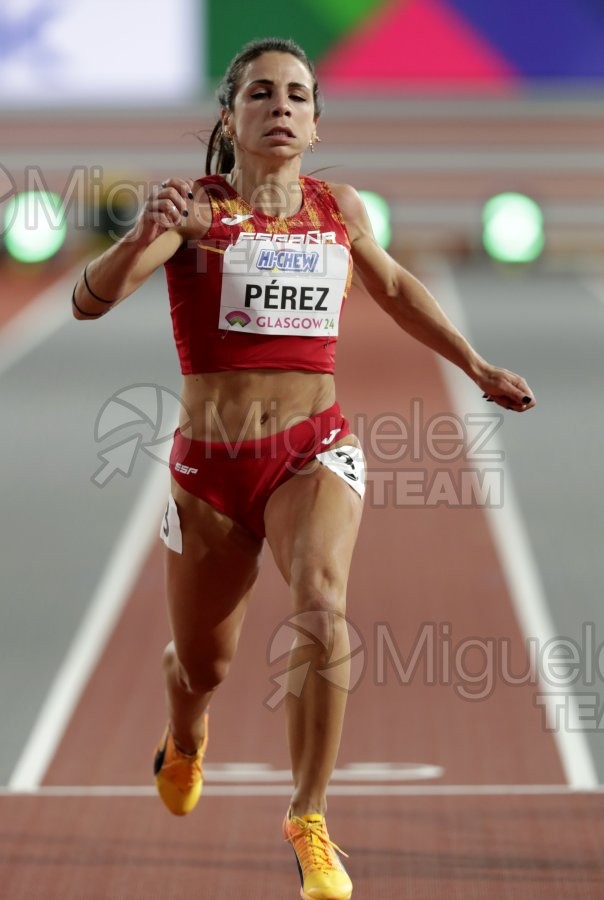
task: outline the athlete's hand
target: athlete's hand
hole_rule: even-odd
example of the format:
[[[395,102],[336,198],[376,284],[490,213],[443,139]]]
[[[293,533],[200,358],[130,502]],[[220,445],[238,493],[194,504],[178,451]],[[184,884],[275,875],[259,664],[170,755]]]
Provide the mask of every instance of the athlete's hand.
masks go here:
[[[527,411],[536,405],[533,392],[528,385],[524,378],[508,370],[491,366],[485,374],[476,379],[476,383],[483,391],[484,398],[497,404],[507,409],[519,412]]]
[[[153,189],[145,204],[135,227],[136,238],[144,243],[152,243],[159,235],[168,230],[183,225],[189,214],[187,206],[193,197],[193,181],[180,178],[170,178]]]

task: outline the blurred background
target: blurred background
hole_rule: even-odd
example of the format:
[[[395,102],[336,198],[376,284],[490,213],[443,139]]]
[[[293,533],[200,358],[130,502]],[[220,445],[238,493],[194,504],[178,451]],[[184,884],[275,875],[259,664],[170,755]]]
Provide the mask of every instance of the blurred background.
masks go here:
[[[207,139],[218,113],[213,91],[229,61],[247,40],[273,35],[297,39],[315,62],[326,101],[317,153],[305,158],[304,171],[363,190],[381,239],[395,257],[424,279],[486,357],[526,376],[540,403],[528,417],[507,417],[502,431],[507,461],[555,633],[582,644],[587,623],[594,623],[596,659],[604,637],[602,526],[604,433],[601,410],[604,279],[604,4],[597,0],[389,0],[301,0],[288,4],[218,0],[3,0],[0,16],[0,393],[3,432],[0,645],[0,714],[13,723],[5,741],[1,775],[8,780],[49,684],[64,656],[152,461],[101,457],[98,444],[121,423],[98,427],[108,403],[134,384],[177,392],[179,376],[161,275],[120,311],[90,328],[70,320],[69,296],[81,264],[129,228],[152,186],[169,176],[200,177]],[[603,726],[585,725],[600,782],[604,776]],[[594,683],[584,671],[573,688],[594,693]],[[156,444],[159,397],[147,419]],[[397,377],[385,360],[384,377]]]
[[[428,248],[468,254],[481,253],[484,202],[503,191],[525,193],[537,203],[544,220],[548,257],[560,254],[584,261],[602,250],[602,107],[604,11],[599,0],[552,0],[545,12],[536,0],[486,4],[478,0],[354,0],[342,4],[302,0],[288,9],[231,0],[225,3],[175,0],[168,10],[160,0],[107,0],[100,15],[92,0],[7,0],[0,15],[0,102],[3,109],[1,194],[4,206],[11,190],[46,188],[60,194],[71,226],[68,243],[86,240],[86,225],[106,229],[108,213],[116,226],[128,224],[150,183],[167,172],[200,173],[204,139],[216,118],[213,90],[231,58],[245,41],[272,33],[297,39],[316,63],[327,104],[321,131],[323,144],[312,160],[313,167],[329,167],[331,180],[349,180],[359,188],[378,191],[389,202],[395,248],[406,252]],[[527,250],[497,248],[500,253],[539,255],[539,239]]]

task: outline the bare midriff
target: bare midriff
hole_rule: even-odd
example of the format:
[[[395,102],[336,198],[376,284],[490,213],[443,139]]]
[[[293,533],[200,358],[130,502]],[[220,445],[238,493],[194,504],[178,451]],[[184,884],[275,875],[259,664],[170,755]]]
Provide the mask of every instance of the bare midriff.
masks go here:
[[[324,373],[262,369],[223,372],[185,375],[183,379],[182,404],[179,426],[184,435],[194,440],[227,442],[258,439],[285,430],[300,421],[330,407],[335,401],[334,375]]]

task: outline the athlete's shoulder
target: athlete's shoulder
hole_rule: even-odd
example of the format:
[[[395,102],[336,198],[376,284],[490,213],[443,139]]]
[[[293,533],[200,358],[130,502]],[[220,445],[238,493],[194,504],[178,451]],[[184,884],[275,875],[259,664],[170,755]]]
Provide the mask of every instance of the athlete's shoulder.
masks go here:
[[[362,202],[362,201],[356,189],[349,184],[325,182],[325,186],[335,198],[340,205],[348,206],[352,205],[353,207]]]
[[[310,176],[304,176],[304,180],[307,192],[313,193],[315,197],[329,198],[335,206],[343,212],[347,209],[354,213],[362,202],[357,192],[351,185],[339,183],[335,183],[313,178]]]
[[[357,190],[349,184],[326,182],[325,184],[326,188],[332,195],[342,216],[350,235],[352,241],[354,240],[356,227],[361,220],[362,222],[366,214],[365,206]]]

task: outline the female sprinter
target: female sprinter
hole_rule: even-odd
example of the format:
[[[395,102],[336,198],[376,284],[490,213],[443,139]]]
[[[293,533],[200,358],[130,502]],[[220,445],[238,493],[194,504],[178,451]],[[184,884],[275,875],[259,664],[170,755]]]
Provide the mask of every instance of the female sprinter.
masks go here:
[[[337,404],[333,372],[339,317],[355,263],[367,290],[404,330],[463,369],[488,397],[509,410],[524,411],[535,403],[523,378],[485,362],[451,324],[426,288],[377,246],[362,202],[353,188],[299,176],[303,153],[315,143],[321,100],[312,66],[301,48],[288,40],[270,39],[248,44],[232,62],[218,92],[222,115],[210,139],[206,177],[193,181],[171,177],[148,199],[134,230],[88,265],[73,292],[74,315],[80,319],[96,318],[137,289],[160,265],[166,268],[175,337],[184,378],[182,404],[190,419],[176,432],[171,457],[171,493],[162,525],[172,637],[164,658],[169,705],[169,724],[155,754],[155,780],[162,800],[176,816],[190,812],[200,797],[209,700],[226,674],[234,654],[257,571],[264,537],[291,592],[293,612],[316,615],[314,647],[293,645],[291,671],[309,663],[303,690],[288,693],[286,711],[294,788],[282,831],[294,849],[302,882],[301,896],[318,900],[349,899],[353,888],[325,825],[326,793],[338,751],[347,691],[316,674],[325,663],[323,647],[333,648],[332,658],[347,658],[348,636],[344,617],[347,579],[361,514],[364,479],[363,454]]]

